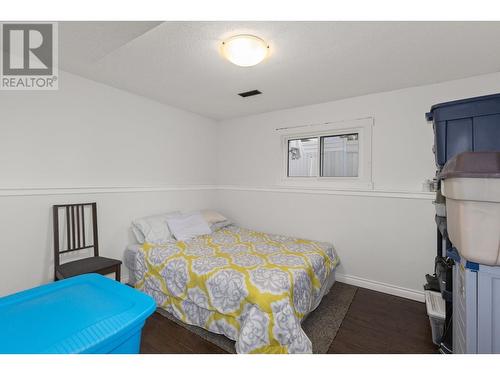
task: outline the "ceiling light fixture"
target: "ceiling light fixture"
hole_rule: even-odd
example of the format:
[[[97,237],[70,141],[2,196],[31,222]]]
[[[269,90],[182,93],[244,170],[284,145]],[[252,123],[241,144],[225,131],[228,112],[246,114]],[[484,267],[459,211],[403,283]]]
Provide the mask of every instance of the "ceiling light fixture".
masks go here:
[[[252,35],[237,35],[228,39],[222,43],[222,53],[229,61],[238,66],[247,67],[256,65],[264,60],[267,56],[269,51],[269,47],[263,39]]]

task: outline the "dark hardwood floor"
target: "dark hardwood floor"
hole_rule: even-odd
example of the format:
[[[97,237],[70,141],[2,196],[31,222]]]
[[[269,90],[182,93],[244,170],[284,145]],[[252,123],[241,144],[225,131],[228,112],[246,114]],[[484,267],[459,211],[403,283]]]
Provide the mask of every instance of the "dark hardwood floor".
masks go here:
[[[432,343],[430,326],[426,311],[425,304],[365,289],[359,288],[344,320],[328,352],[347,354],[351,353],[366,354],[399,353],[410,354],[437,353],[437,347]]]
[[[328,352],[345,354],[352,353],[364,354],[373,353],[437,353],[437,347],[432,343],[429,322],[424,304],[409,300],[365,289],[359,288],[343,322]],[[184,353],[189,354],[226,353],[222,349],[185,329],[155,312],[147,321],[143,331],[141,353]]]
[[[154,313],[146,322],[142,335],[141,349],[141,353],[148,354],[222,354],[226,353],[224,350],[182,327],[170,320],[162,316],[158,313]]]

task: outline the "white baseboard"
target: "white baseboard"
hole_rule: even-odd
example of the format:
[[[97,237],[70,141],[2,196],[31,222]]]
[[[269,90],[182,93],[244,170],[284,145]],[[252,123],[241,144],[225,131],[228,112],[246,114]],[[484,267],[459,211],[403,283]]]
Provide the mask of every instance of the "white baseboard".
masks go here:
[[[354,276],[345,275],[336,273],[335,280],[344,283],[388,294],[413,300],[420,302],[425,302],[424,292],[396,286],[380,282],[370,280]],[[129,275],[125,273],[122,277],[121,283],[127,284],[129,280]]]
[[[337,273],[336,278],[337,281],[356,286],[380,292],[417,301],[421,302],[425,302],[424,292],[416,290],[405,288],[389,284],[371,280],[366,279],[355,276],[345,275]]]
[[[425,297],[423,292],[406,288],[404,288],[388,284],[370,280],[354,276],[344,275],[336,273],[335,278],[337,281],[351,285],[377,291],[380,292],[421,302],[425,302]],[[121,282],[125,284],[128,283],[129,279],[128,275],[122,278]]]

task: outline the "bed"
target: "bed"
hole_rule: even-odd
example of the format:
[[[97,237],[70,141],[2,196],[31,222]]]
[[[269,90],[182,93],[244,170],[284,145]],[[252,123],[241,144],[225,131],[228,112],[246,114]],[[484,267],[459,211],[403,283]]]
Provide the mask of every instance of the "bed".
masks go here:
[[[323,296],[327,294],[334,282],[335,268],[339,261],[332,244],[254,231],[231,225],[207,235],[203,235],[187,241],[173,241],[160,245],[149,243],[129,247],[125,254],[125,264],[130,270],[130,284],[154,298],[158,306],[184,322],[201,327],[215,333],[222,334],[235,341],[235,348],[237,353],[312,353],[312,343],[301,328],[301,321],[319,305]]]

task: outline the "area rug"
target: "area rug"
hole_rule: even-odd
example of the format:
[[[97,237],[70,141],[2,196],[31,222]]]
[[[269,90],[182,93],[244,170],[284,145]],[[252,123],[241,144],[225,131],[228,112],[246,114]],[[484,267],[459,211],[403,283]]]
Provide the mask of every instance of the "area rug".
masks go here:
[[[302,324],[303,330],[310,339],[313,347],[313,353],[320,354],[326,354],[337,333],[356,293],[357,288],[353,286],[336,282],[317,308],[312,312],[308,316]],[[213,333],[199,327],[189,325],[179,320],[163,309],[156,310],[162,315],[217,346],[230,353],[235,353],[235,342],[222,335]]]

